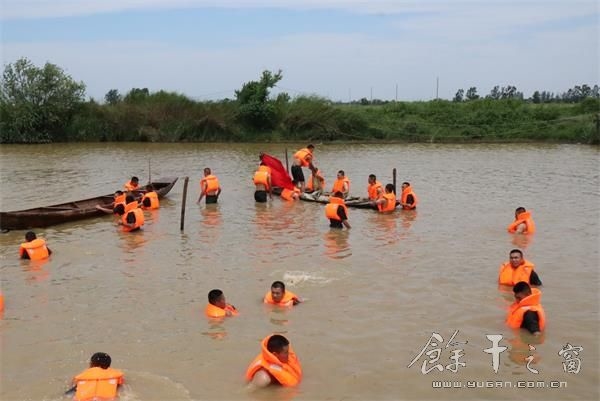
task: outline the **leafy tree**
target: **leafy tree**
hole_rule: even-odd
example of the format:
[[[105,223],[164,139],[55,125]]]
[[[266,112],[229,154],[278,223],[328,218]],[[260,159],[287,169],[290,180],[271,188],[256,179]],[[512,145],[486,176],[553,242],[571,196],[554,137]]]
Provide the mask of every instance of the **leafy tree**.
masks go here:
[[[150,95],[148,88],[142,88],[144,89],[136,88],[132,88],[125,96],[123,100],[128,103],[137,103],[147,99]]]
[[[467,91],[466,96],[466,100],[468,101],[475,100],[479,99],[479,94],[478,96],[476,87],[470,87]]]
[[[531,99],[533,103],[537,104],[541,103],[541,97],[540,92],[536,90],[533,94]]]
[[[260,81],[251,81],[244,84],[241,89],[234,92],[239,105],[238,114],[238,119],[252,129],[260,130],[273,128],[277,124],[275,108],[273,102],[269,101],[269,97],[270,89],[274,87],[282,78],[282,72],[280,69],[276,74],[266,70],[262,74]]]
[[[459,89],[456,93],[453,99],[453,102],[461,102],[463,101],[464,91],[463,89]]]
[[[14,63],[6,65],[0,84],[0,121],[1,141],[14,143],[21,142],[33,143],[38,142],[50,142],[54,140],[65,140],[63,129],[69,122],[78,108],[82,104],[86,86],[81,82],[76,82],[59,67],[48,62],[41,68],[36,67],[32,62],[25,58],[21,58]]]
[[[490,93],[487,97],[492,99],[497,100],[501,98],[501,94],[500,87],[497,85],[493,87]]]
[[[109,104],[114,105],[118,103],[122,100],[120,95],[117,89],[111,89],[106,93],[105,98],[106,103]]]

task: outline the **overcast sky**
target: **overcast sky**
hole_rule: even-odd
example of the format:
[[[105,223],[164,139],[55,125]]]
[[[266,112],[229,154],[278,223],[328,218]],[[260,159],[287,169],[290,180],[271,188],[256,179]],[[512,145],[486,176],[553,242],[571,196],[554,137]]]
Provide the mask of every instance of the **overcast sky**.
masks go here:
[[[24,56],[40,67],[47,62],[58,65],[73,78],[86,84],[88,96],[101,100],[111,88],[124,93],[134,87],[178,92],[198,100],[234,98],[233,92],[249,80],[257,80],[263,70],[284,71],[277,91],[286,91],[291,95],[314,94],[336,100],[368,98],[408,100],[427,100],[436,97],[436,81],[439,77],[439,97],[451,99],[459,88],[476,87],[481,95],[488,94],[493,86],[515,85],[527,98],[536,90],[563,92],[578,84],[599,84],[599,8],[597,0],[413,0],[100,0],[1,0],[2,64],[11,63]]]

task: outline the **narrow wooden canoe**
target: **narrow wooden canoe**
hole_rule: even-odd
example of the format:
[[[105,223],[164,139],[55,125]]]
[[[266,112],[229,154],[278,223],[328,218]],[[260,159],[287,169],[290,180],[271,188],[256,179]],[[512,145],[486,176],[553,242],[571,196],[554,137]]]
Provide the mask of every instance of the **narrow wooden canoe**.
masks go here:
[[[351,197],[345,200],[345,205],[351,208],[368,209],[377,210],[377,207],[372,205],[370,201],[366,200],[356,197]],[[329,195],[321,195],[317,197],[311,194],[307,193],[300,194],[300,200],[309,202],[313,202],[325,204],[329,203]],[[396,199],[396,207],[401,203]]]
[[[70,202],[48,206],[40,207],[17,211],[5,212],[0,212],[0,229],[5,230],[16,230],[45,227],[73,221],[106,215],[106,213],[97,209],[96,204],[106,208],[110,208],[113,201],[113,193],[87,199]],[[177,177],[168,177],[151,182],[160,198],[167,195],[177,181]]]

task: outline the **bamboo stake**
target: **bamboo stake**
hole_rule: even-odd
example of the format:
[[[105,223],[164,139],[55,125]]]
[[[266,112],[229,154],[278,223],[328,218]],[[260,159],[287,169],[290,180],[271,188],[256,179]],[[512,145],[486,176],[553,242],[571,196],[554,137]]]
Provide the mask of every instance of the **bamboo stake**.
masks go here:
[[[397,196],[397,186],[396,188],[397,180],[397,173],[396,168],[393,168],[393,182],[394,190]]]
[[[183,195],[181,211],[180,229],[183,233],[184,228],[185,210],[186,206],[187,190],[188,185],[189,177],[186,176],[184,180],[184,184]]]

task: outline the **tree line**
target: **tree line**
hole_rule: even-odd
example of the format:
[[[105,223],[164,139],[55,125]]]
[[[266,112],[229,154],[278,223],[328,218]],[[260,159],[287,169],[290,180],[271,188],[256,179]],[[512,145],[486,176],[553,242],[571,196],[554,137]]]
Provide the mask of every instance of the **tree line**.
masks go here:
[[[151,92],[146,88],[133,88],[123,95],[116,89],[109,90],[101,103],[93,99],[85,99],[85,84],[74,80],[59,67],[50,63],[38,68],[25,57],[5,66],[0,85],[0,143],[39,143],[81,141],[221,142],[240,141],[356,141],[462,142],[485,141],[497,142],[514,141],[545,141],[598,143],[597,114],[600,110],[597,86],[579,85],[560,95],[536,91],[528,100],[513,86],[495,86],[488,95],[480,97],[475,87],[458,91],[452,101],[438,99],[424,102],[394,102],[362,99],[352,103],[335,103],[317,96],[298,96],[293,98],[284,92],[272,97],[271,91],[283,77],[282,72],[263,71],[258,80],[246,82],[236,91],[233,99],[199,102],[177,93],[163,91]]]

